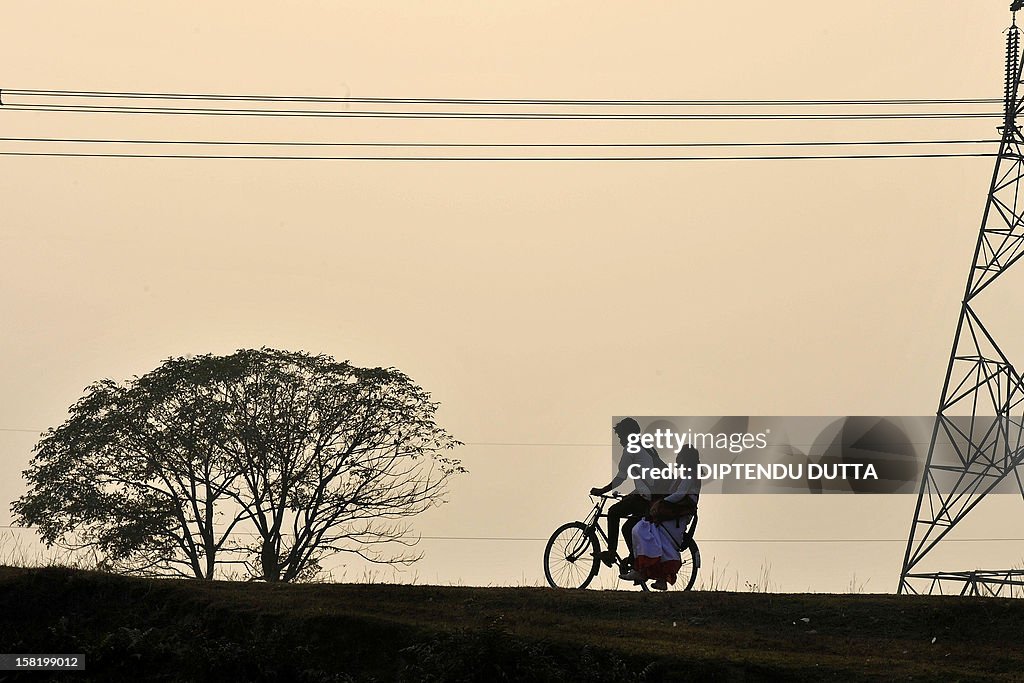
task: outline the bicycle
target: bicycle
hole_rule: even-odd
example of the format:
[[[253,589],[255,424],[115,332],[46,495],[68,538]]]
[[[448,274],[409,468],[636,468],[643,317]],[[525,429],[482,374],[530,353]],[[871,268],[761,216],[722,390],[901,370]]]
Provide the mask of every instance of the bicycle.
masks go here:
[[[585,589],[599,573],[602,563],[599,557],[602,545],[608,547],[608,538],[598,521],[606,516],[604,509],[609,500],[622,498],[622,494],[615,493],[590,497],[596,500],[593,509],[584,522],[576,521],[566,523],[554,531],[545,548],[544,561],[545,575],[550,586],[554,588]],[[679,547],[681,563],[676,582],[669,589],[687,591],[692,589],[700,564],[700,553],[694,538],[698,516],[694,514],[684,533]],[[640,580],[639,585],[644,592],[650,590],[647,580]],[[620,565],[623,558],[616,553],[616,563],[612,566]]]

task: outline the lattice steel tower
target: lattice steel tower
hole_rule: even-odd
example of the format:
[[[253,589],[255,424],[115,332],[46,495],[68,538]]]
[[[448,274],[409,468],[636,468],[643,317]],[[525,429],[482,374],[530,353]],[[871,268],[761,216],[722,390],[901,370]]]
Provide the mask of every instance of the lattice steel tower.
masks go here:
[[[1017,94],[1022,76],[1019,51],[1020,33],[1015,20],[1024,0],[1016,0],[1011,6],[1015,21],[1007,33],[1006,58],[1005,109],[999,150],[942,390],[917,504],[911,525],[899,586],[899,593],[1020,594],[1024,583],[1024,570],[918,571],[918,565],[975,506],[998,485],[1012,476],[1024,496],[1024,484],[1018,468],[1024,461],[1024,380],[979,316],[978,305],[984,292],[1024,255],[1024,158],[1022,154],[1023,136],[1016,123],[1024,109]],[[947,458],[937,457],[938,452],[953,454]]]

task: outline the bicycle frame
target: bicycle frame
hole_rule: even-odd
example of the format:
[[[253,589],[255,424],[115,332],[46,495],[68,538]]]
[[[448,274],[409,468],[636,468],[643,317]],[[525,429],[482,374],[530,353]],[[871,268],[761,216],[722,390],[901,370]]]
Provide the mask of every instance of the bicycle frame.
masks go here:
[[[619,500],[624,496],[618,495],[601,495],[584,521],[589,532],[594,531],[604,547],[608,547],[608,536],[599,523],[600,519],[607,518],[604,508],[610,500]],[[698,520],[698,515],[694,513],[688,523],[677,549],[682,551],[694,537]],[[659,525],[664,523],[659,521]]]
[[[603,518],[607,518],[604,508],[608,501],[623,498],[619,495],[601,495],[584,522],[589,532],[595,532],[599,540],[599,545],[607,548],[609,540],[606,533],[598,522]]]
[[[678,544],[676,544],[678,550],[683,551],[693,539],[697,528],[698,516],[696,511],[691,517],[683,531]],[[663,526],[665,522],[658,522],[658,526]]]

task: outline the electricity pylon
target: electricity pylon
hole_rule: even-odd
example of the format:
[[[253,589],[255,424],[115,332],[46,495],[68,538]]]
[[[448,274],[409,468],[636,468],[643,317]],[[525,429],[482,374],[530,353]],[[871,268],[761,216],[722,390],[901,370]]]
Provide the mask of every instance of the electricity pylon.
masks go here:
[[[1018,468],[1024,460],[1024,381],[977,313],[978,298],[1024,255],[1024,158],[1021,153],[1024,140],[1016,122],[1023,112],[1018,92],[1022,74],[1019,51],[1020,33],[1015,20],[1007,34],[1005,107],[1000,146],[943,386],[915,513],[912,521],[899,586],[899,593],[954,593],[964,595],[1011,595],[1024,593],[1024,570],[918,571],[918,565],[975,506],[997,486],[1012,477],[1024,496],[1024,488]],[[1024,0],[1016,0],[1010,7],[1014,13],[1024,5]],[[953,454],[944,458],[936,454]]]

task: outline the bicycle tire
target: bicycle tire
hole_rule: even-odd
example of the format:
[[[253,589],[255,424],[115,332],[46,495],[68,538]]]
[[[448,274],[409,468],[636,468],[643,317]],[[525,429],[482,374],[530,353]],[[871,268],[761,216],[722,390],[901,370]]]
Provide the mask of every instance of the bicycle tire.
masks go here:
[[[695,541],[692,537],[680,553],[682,563],[675,584],[670,584],[667,592],[674,592],[689,591],[693,588],[700,565],[700,551]],[[640,588],[645,591],[652,590],[646,581],[641,581]]]
[[[598,555],[600,548],[596,534],[581,522],[576,521],[564,524],[554,531],[546,545],[544,556],[544,572],[549,585],[554,588],[585,589],[598,573],[600,561]]]

